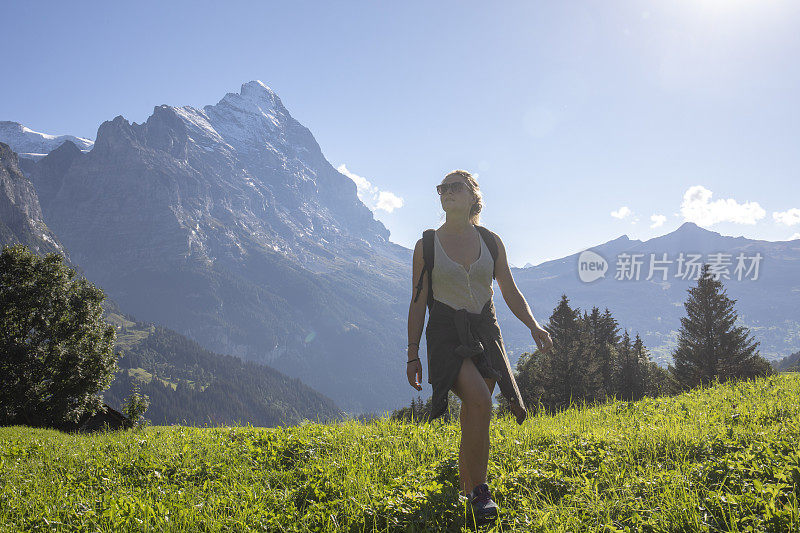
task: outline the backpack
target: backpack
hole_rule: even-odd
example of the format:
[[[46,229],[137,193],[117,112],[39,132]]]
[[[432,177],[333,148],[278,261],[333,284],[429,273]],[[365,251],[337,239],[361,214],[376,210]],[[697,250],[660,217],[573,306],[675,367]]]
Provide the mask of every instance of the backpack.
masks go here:
[[[416,294],[413,301],[416,302],[421,291],[423,278],[426,271],[428,272],[428,292],[427,305],[430,312],[433,304],[432,275],[431,275],[434,264],[434,229],[428,229],[423,232],[423,255],[424,263],[423,268],[416,286]],[[495,267],[498,254],[498,250],[497,243],[489,230],[482,226],[475,225],[491,254]],[[495,274],[495,268],[493,268],[492,279],[496,279]]]

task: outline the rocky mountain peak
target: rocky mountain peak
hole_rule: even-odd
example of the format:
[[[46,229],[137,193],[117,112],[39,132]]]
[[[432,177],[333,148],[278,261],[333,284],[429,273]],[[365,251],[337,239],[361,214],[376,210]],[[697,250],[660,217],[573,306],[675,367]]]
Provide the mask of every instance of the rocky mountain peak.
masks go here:
[[[243,98],[256,103],[269,103],[275,106],[283,107],[283,106],[278,96],[269,87],[259,80],[254,80],[241,85],[240,96]]]
[[[67,170],[74,160],[85,154],[71,141],[67,140],[57,148],[52,151],[39,162],[40,165],[50,168],[59,168],[62,172]]]
[[[67,140],[58,147],[49,153],[50,156],[67,157],[73,158],[83,153],[77,145],[71,141]]]
[[[248,114],[271,116],[274,118],[280,117],[285,117],[288,113],[278,96],[268,87],[260,81],[252,81],[241,85],[240,93],[227,93],[215,106],[207,105],[204,109],[220,107],[228,107],[236,109]]]
[[[113,120],[104,122],[99,126],[94,147],[97,154],[103,154],[130,143],[135,140],[135,134],[130,123],[121,115],[117,115]]]
[[[98,224],[109,229],[105,256],[115,246],[108,220],[92,221],[90,214],[103,219],[107,214],[92,198],[146,198],[117,211],[118,232],[142,225],[128,220],[142,218],[142,205],[148,206],[147,220],[160,220],[155,236],[171,235],[171,246],[161,254],[179,261],[195,256],[211,263],[221,256],[237,263],[254,247],[280,252],[284,257],[322,272],[332,256],[354,256],[351,246],[359,250],[388,242],[389,232],[359,199],[353,181],[335,170],[324,157],[311,132],[291,116],[275,93],[259,80],[242,84],[240,94],[229,93],[216,104],[199,108],[158,105],[143,124],[131,123],[121,115],[100,125],[93,151],[75,159],[74,146],[69,144],[29,173],[40,191],[40,201],[51,217],[70,221],[77,202],[85,202],[86,225]],[[71,227],[59,233],[66,246],[90,255],[98,245],[97,238],[84,242],[85,232]],[[151,234],[141,233],[141,249],[149,249]],[[125,249],[136,248],[131,242]]]
[[[188,125],[179,108],[174,108],[167,105],[154,106],[153,112],[143,124],[129,123],[123,116],[117,116],[111,121],[105,121],[98,129],[96,145],[96,155],[104,156],[111,152],[125,152],[129,150],[150,150],[163,151],[181,159],[185,159],[188,140]]]
[[[683,223],[680,227],[676,229],[673,233],[688,234],[697,234],[718,233],[706,229],[699,226],[696,223],[689,221]]]
[[[286,157],[292,158],[297,157],[298,152],[306,152],[319,162],[322,158],[321,151],[311,133],[291,116],[275,93],[260,81],[252,81],[242,85],[239,93],[228,93],[215,105],[207,105],[203,109],[206,119],[222,137],[242,154],[254,154],[266,152],[281,153]]]

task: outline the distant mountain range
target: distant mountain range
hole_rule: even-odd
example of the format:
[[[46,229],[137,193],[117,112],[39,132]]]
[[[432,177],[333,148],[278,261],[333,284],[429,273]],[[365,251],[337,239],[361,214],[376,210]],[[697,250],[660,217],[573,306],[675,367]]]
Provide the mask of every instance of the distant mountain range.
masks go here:
[[[694,265],[709,262],[716,264],[727,295],[737,301],[735,306],[742,324],[748,327],[761,344],[760,351],[769,360],[779,359],[800,348],[800,240],[774,242],[726,236],[702,228],[691,222],[686,222],[673,232],[644,241],[630,239],[626,235],[588,249],[604,259],[608,269],[605,276],[589,282],[582,281],[578,269],[581,252],[514,272],[515,282],[534,307],[534,314],[539,322],[545,322],[564,292],[569,297],[571,305],[589,311],[592,306],[609,309],[622,326],[632,333],[638,332],[655,360],[662,366],[672,362],[671,353],[676,346],[681,317],[686,315],[683,305],[688,296],[687,289],[696,285],[696,274],[685,265],[679,274],[679,257],[689,261],[695,255]],[[529,332],[503,306],[498,312],[505,327],[504,335],[515,350],[533,350]],[[638,279],[633,270],[623,267],[633,256],[640,263]],[[737,258],[741,253],[745,270],[736,271]],[[655,267],[665,267],[650,274],[651,258]],[[759,253],[762,259],[754,260]]]
[[[408,403],[417,393],[406,382],[404,367],[412,251],[389,241],[389,232],[357,197],[355,184],[327,162],[310,131],[293,119],[276,94],[261,82],[252,81],[203,109],[160,105],[143,124],[130,123],[120,116],[101,125],[91,151],[67,139],[43,158],[21,157],[20,166],[37,191],[44,221],[91,280],[101,286],[126,312],[142,320],[169,327],[212,351],[267,364],[317,389],[349,413],[380,412]],[[609,309],[624,328],[640,334],[655,360],[666,366],[675,345],[687,289],[697,282],[675,276],[677,265],[672,264],[668,279],[646,279],[650,252],[674,261],[682,253],[714,254],[762,254],[759,280],[723,280],[730,296],[736,298],[742,323],[751,328],[766,358],[774,360],[800,349],[800,318],[798,314],[800,241],[772,242],[729,237],[687,223],[671,233],[648,241],[631,240],[626,235],[590,249],[606,263],[606,276],[591,282],[581,281],[578,271],[580,253],[511,272],[543,325],[564,293],[573,307]],[[529,332],[509,311],[495,285],[497,309],[512,365],[524,351],[534,348]],[[645,254],[640,279],[614,279],[619,255],[625,253]]]
[[[56,136],[34,131],[17,122],[5,121],[0,121],[0,140],[6,144],[21,157],[36,160],[44,156],[68,140],[84,151],[90,151],[94,142],[88,139],[67,135]]]

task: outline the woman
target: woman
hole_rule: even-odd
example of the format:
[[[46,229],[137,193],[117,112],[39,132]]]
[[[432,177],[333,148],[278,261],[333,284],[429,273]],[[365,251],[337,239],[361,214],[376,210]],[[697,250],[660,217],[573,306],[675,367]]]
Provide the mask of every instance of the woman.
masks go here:
[[[525,299],[516,287],[509,268],[504,245],[499,236],[479,226],[479,214],[483,205],[479,186],[471,174],[461,169],[446,175],[437,189],[447,220],[434,233],[434,259],[429,281],[423,254],[423,238],[417,242],[414,250],[412,280],[419,280],[409,311],[407,376],[410,384],[418,390],[422,388],[422,367],[418,351],[427,305],[430,312],[426,333],[429,380],[434,389],[431,418],[436,418],[446,410],[447,393],[451,388],[461,401],[461,439],[459,455],[459,475],[462,495],[471,503],[476,518],[482,522],[497,518],[497,509],[486,482],[489,446],[489,426],[492,408],[491,396],[497,381],[520,425],[527,414],[508,362],[494,311],[492,281],[493,271],[506,302],[513,313],[528,326],[539,349],[546,352],[553,346],[550,336],[535,320]],[[496,244],[497,258],[495,263],[484,238],[492,238]],[[432,288],[433,298],[427,296]]]

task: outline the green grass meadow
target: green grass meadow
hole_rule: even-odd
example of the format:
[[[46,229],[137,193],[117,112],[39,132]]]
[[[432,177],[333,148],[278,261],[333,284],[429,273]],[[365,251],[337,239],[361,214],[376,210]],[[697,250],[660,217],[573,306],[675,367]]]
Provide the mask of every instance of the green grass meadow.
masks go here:
[[[288,428],[154,426],[138,430],[79,435],[16,426],[0,428],[0,531],[469,531],[466,505],[458,498],[458,454],[460,428],[457,420],[421,425],[391,421],[385,417],[368,423],[349,421],[334,425],[309,423]],[[800,373],[784,373],[756,380],[719,384],[677,396],[572,409],[554,416],[532,416],[520,427],[510,417],[492,419],[488,481],[500,509],[500,520],[483,531],[634,531],[657,532],[731,531],[800,531]]]

